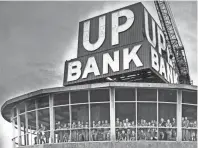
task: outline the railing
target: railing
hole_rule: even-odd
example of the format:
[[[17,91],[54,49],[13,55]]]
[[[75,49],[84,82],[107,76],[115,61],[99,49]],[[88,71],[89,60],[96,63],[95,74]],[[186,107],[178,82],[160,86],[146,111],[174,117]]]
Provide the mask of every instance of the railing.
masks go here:
[[[111,141],[111,138],[110,127],[89,127],[91,128],[85,127],[87,128],[73,128],[69,129],[69,128],[56,129],[54,132],[54,140],[55,141],[51,142],[50,137],[50,130],[46,131],[40,132],[39,133],[33,132],[21,135],[21,136],[14,137],[12,140],[15,145],[18,146],[35,145],[53,143],[69,143],[76,142],[103,141],[103,142],[107,141]],[[175,143],[177,138],[176,132],[177,134],[177,127],[165,127],[147,126],[137,126],[137,128],[134,124],[134,126],[126,127],[116,127],[115,132],[116,130],[116,134],[115,137],[116,141],[137,141],[142,140],[149,141],[153,140],[154,141],[175,141]],[[189,127],[187,128],[183,127],[182,130],[182,140],[185,141],[197,141],[197,127]],[[166,140],[163,140],[163,137],[166,132],[167,137]]]

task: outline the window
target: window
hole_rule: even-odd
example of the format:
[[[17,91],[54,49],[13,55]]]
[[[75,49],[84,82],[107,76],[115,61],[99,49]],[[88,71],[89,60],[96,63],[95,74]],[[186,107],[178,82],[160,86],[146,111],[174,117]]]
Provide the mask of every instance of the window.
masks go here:
[[[196,106],[197,102],[197,91],[182,91],[182,103],[184,103],[195,104]]]
[[[119,89],[115,89],[115,101],[135,101],[135,89],[129,88],[117,88]]]
[[[33,112],[29,112],[27,113],[28,119],[29,133],[29,144],[32,145],[37,144],[39,142],[37,130],[39,129],[37,128],[36,127],[36,111],[31,111]]]
[[[18,116],[17,115],[16,107],[15,106],[13,110],[14,112],[14,117]]]
[[[88,141],[89,139],[89,111],[88,104],[82,104],[80,105],[72,105],[71,107],[72,119],[71,128],[72,126],[71,133],[71,142],[73,142]]]
[[[95,103],[97,104],[92,104],[90,105],[91,109],[91,135],[90,140],[93,141],[109,141],[110,139],[110,104],[108,103]]]
[[[157,101],[157,90],[155,89],[146,89],[140,88],[142,89],[137,89],[137,101]]]
[[[190,91],[184,90],[186,91],[182,91],[182,124],[182,140],[185,141],[197,141],[197,91]]]
[[[183,104],[182,107],[182,140],[185,141],[197,141],[197,106],[193,105],[187,105]]]
[[[35,100],[31,100],[33,99],[29,100],[26,101],[27,105],[27,111],[35,110]]]
[[[19,112],[20,114],[25,112],[25,104],[26,103],[22,102],[21,103],[17,105],[17,107],[19,110]]]
[[[102,102],[109,101],[110,97],[109,96],[109,89],[99,89],[97,90],[91,90],[90,93],[90,102]]]
[[[49,97],[47,94],[46,96],[42,96],[37,98],[37,100],[38,108],[42,108],[49,107]]]
[[[116,128],[116,140],[119,141],[132,141],[136,140],[136,103],[124,103],[118,102],[120,103],[116,103],[115,106],[116,122],[115,120]]]
[[[62,105],[69,104],[69,93],[62,93],[58,94],[55,94],[54,97],[54,106],[58,105]]]
[[[55,141],[56,143],[61,142],[69,142],[70,140],[70,119],[69,106],[63,106],[59,107],[54,107],[55,123]]]
[[[169,90],[159,89],[158,92],[159,97],[158,98],[159,102],[177,102],[177,91],[175,90]]]
[[[138,125],[137,138],[139,140],[157,140],[157,103],[137,103],[137,127]],[[145,93],[144,95],[146,95]]]
[[[25,114],[21,114],[20,116],[21,130],[21,135],[20,139],[21,141],[21,145],[26,145],[26,135],[27,137],[26,132],[25,118]]]
[[[38,110],[38,117],[39,131],[41,131],[40,136],[42,136],[38,138],[40,144],[42,144],[49,143],[50,133],[50,120],[49,122],[50,118],[49,113],[49,108],[45,109]]]
[[[17,144],[18,142],[18,137],[17,139],[18,134],[17,130],[18,132],[17,125],[17,117],[15,117],[15,119],[14,117],[12,121],[14,124],[14,128],[15,126],[14,131],[13,139]]]
[[[88,101],[88,91],[77,91],[75,92],[71,92],[71,104],[80,103],[87,103]]]
[[[176,111],[177,113],[176,108],[176,104],[159,103],[159,108],[158,127],[159,125],[158,138],[159,140],[176,141],[177,135],[176,136],[177,131],[177,127],[176,129],[177,124]]]

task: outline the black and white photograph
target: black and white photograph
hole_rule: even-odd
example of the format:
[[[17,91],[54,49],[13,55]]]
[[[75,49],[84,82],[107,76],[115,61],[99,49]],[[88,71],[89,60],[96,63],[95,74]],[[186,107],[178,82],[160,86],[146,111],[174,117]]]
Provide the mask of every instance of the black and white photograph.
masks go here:
[[[197,91],[198,87],[197,36],[197,1],[179,1],[159,0],[149,1],[139,0],[129,1],[0,1],[0,106],[1,110],[0,119],[0,148],[133,148],[198,148],[198,100]]]

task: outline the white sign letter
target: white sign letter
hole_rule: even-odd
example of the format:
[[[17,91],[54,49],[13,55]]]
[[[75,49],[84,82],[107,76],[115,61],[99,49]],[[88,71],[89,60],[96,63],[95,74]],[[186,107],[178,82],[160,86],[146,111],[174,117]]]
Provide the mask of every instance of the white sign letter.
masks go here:
[[[143,64],[137,54],[138,50],[140,49],[141,45],[136,45],[136,47],[135,45],[129,54],[129,48],[127,48],[123,49],[123,68],[124,70],[129,69],[129,64],[131,61],[132,59],[135,64],[137,68],[138,67],[143,66]]]
[[[173,70],[171,66],[167,63],[166,62],[167,67],[166,65],[167,69],[167,81],[171,83],[173,83]]]
[[[169,50],[167,46],[167,56],[168,62],[173,68],[173,60],[169,57],[171,56],[170,52],[170,48]]]
[[[162,50],[166,51],[166,41],[164,35],[162,31],[159,27],[158,25],[157,29],[158,35],[158,51],[162,56]]]
[[[103,54],[103,74],[107,74],[109,72],[108,69],[109,71],[108,64],[110,66],[113,72],[119,71],[119,51],[115,51],[114,54],[114,61],[109,54],[110,53],[107,53]]]
[[[159,62],[158,55],[155,49],[151,46],[151,60],[152,66],[158,73],[159,69]]]
[[[96,57],[90,57],[89,59],[88,57],[87,63],[85,67],[84,72],[82,76],[82,78],[87,78],[88,74],[90,73],[94,73],[95,76],[101,75],[100,74],[95,58]]]
[[[80,76],[81,74],[81,67],[82,65],[80,61],[76,61],[68,63],[68,67],[67,80],[68,82],[71,81],[77,80]]]
[[[159,72],[166,80],[167,78],[165,66],[164,60],[161,56],[160,59],[160,68]]]
[[[178,84],[178,75],[173,69],[173,76],[174,84]]]
[[[122,9],[124,10],[120,10],[116,12],[112,13],[112,45],[120,44],[119,43],[119,33],[125,31],[133,24],[134,20],[134,14],[131,10],[127,9]],[[119,26],[119,17],[124,17],[122,16],[126,17],[126,22],[123,24]]]
[[[98,32],[99,36],[97,42],[96,42],[93,44],[91,44],[89,40],[90,32],[90,20],[89,20],[85,22],[84,21],[83,36],[83,45],[85,49],[89,51],[93,51],[99,48],[103,43],[105,39],[105,16],[101,16],[100,18],[99,16],[99,34]]]
[[[144,9],[145,23],[145,27],[146,37],[147,39],[155,49],[156,45],[156,31],[155,27],[156,29],[156,24],[154,20],[152,19],[154,18],[151,18],[152,22],[152,41],[151,39],[149,33],[150,35],[150,32],[148,20],[148,12]]]

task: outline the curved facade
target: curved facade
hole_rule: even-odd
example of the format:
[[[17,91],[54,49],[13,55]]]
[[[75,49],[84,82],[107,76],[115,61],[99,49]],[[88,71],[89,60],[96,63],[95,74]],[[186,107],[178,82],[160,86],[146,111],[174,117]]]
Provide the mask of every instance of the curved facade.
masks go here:
[[[33,145],[36,147],[51,147],[76,147],[93,147],[97,146],[108,147],[125,147],[129,145],[132,147],[148,147],[148,144],[153,147],[181,147],[182,145],[186,147],[197,147],[197,137],[198,133],[197,126],[198,119],[197,118],[198,111],[197,98],[197,87],[188,85],[180,85],[156,83],[151,83],[110,82],[106,83],[89,84],[39,90],[7,101],[3,106],[1,111],[3,116],[7,121],[12,122],[13,128],[13,146],[26,146]]]

